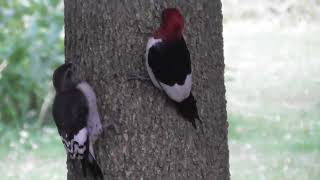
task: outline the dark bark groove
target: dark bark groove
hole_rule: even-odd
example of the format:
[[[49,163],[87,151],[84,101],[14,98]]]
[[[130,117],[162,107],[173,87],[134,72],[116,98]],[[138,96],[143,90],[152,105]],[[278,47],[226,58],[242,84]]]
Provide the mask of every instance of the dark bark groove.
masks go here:
[[[98,97],[98,105],[104,126],[111,120],[120,122],[120,134],[105,129],[95,146],[97,158],[106,179],[197,179],[216,180],[229,179],[229,156],[227,140],[226,99],[225,101],[224,70],[221,0],[186,0],[182,1],[170,0],[65,0],[65,53],[66,61],[72,61],[76,66],[77,79],[87,80],[93,87]],[[152,32],[159,24],[160,13],[166,7],[179,7],[185,19],[185,28],[184,35],[191,54],[193,73],[193,94],[197,100],[200,116],[204,123],[197,131],[177,113],[172,103],[158,90],[150,82],[127,81],[128,75],[145,73],[143,60],[146,42]],[[68,180],[79,180],[84,179],[78,165],[72,165],[68,160]]]

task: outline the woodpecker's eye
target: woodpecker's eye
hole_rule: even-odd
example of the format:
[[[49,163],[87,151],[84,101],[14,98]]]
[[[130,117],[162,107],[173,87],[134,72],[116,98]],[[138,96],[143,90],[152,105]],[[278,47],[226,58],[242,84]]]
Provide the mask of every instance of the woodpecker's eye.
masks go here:
[[[72,75],[72,73],[71,69],[68,69],[66,73],[66,78],[70,79]]]

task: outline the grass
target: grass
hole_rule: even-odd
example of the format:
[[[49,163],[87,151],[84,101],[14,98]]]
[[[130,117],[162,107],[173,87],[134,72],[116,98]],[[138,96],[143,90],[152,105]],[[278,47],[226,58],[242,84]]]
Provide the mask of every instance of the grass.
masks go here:
[[[57,135],[55,128],[51,127],[37,128],[25,126],[22,130],[18,131],[7,126],[1,125],[0,132],[1,137],[0,142],[1,147],[0,152],[0,174],[2,174],[1,180],[37,180],[50,179],[55,180],[66,179],[66,162],[64,150],[59,137]],[[10,128],[10,131],[6,130]]]
[[[226,75],[226,81],[228,105],[229,137],[231,179],[318,179],[320,175],[320,124],[320,60],[320,39],[317,35],[319,30],[318,26],[310,24],[292,27],[275,26],[267,22],[254,22],[247,22],[226,24],[224,28]]]

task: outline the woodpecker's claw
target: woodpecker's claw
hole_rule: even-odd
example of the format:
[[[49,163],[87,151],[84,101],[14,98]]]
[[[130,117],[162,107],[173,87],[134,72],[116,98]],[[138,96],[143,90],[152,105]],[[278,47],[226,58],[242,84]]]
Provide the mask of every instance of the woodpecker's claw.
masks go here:
[[[106,129],[112,129],[117,133],[115,134],[120,134],[120,129],[119,131],[120,127],[119,129],[120,123],[117,121],[113,121],[112,119],[112,122],[107,123],[105,126]]]
[[[138,75],[132,74],[128,76],[128,80],[130,81],[131,80],[135,80],[146,81],[150,81],[150,78],[146,75]]]

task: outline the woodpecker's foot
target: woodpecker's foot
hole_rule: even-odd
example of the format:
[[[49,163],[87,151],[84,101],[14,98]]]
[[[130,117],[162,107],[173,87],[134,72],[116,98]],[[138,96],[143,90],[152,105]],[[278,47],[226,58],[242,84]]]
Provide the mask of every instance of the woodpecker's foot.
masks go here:
[[[198,119],[201,125],[202,123],[203,125],[203,122],[199,117]]]
[[[107,129],[112,129],[117,133],[115,134],[120,134],[120,126],[119,128],[120,124],[118,121],[116,121],[112,120],[112,121],[106,124],[105,127]]]
[[[132,74],[128,76],[128,80],[135,80],[146,81],[150,81],[150,79],[148,75],[143,74],[142,76],[142,74],[140,75]]]

